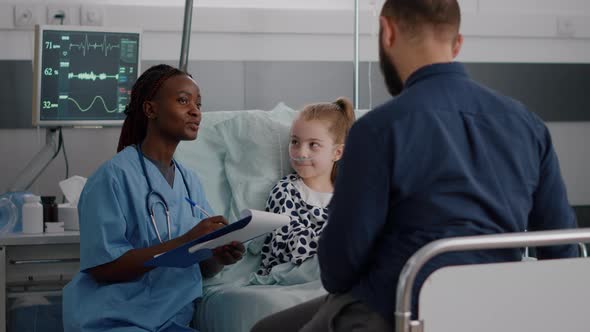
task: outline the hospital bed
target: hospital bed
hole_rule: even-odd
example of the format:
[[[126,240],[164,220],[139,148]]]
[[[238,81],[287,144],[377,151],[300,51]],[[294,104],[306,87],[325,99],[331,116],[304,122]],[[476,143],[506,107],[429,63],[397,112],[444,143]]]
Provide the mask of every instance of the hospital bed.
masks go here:
[[[520,331],[551,332],[556,331],[581,332],[590,330],[590,315],[587,307],[590,296],[590,264],[584,243],[590,242],[590,227],[575,230],[545,231],[451,238],[435,241],[423,247],[410,258],[401,273],[397,288],[395,317],[397,332],[436,332],[440,331],[467,332],[513,332]],[[411,294],[418,271],[432,258],[443,253],[459,251],[555,245],[579,242],[581,258],[549,260],[525,260],[518,262],[456,266],[439,269],[429,276],[420,290],[417,313],[411,313]]]
[[[178,147],[175,158],[198,175],[203,185],[207,197],[215,213],[223,215],[231,222],[236,220],[241,210],[247,208],[263,210],[270,191],[280,178],[293,172],[290,166],[288,148],[290,126],[297,112],[281,103],[271,110],[218,111],[204,113],[198,137],[195,141],[181,142]],[[234,332],[247,331],[260,319],[281,310],[322,295],[326,293],[319,279],[319,269],[316,259],[311,259],[298,266],[287,263],[275,267],[269,276],[262,277],[255,274],[261,261],[260,253],[263,237],[248,242],[246,255],[240,262],[224,269],[219,275],[204,281],[204,294],[197,307],[194,324],[202,332],[230,331]],[[357,111],[356,116],[361,117],[366,111]]]
[[[396,317],[399,332],[440,331],[553,331],[558,330],[581,331],[580,326],[590,326],[590,315],[580,315],[587,311],[584,301],[590,298],[590,288],[585,285],[590,279],[590,261],[586,258],[477,265],[449,267],[438,270],[427,279],[421,292],[417,320],[411,320],[409,296],[417,271],[431,258],[441,253],[450,251],[533,246],[562,243],[590,242],[590,230],[581,229],[576,231],[535,232],[448,239],[433,242],[415,254],[409,261],[400,279]],[[197,141],[181,142],[175,158],[197,173],[203,183],[208,198],[215,212],[224,215],[231,221],[236,220],[240,210],[246,208],[263,209],[270,190],[277,180],[291,172],[288,155],[289,127],[297,112],[282,103],[271,110],[228,111],[205,113]],[[317,261],[310,259],[300,266],[284,264],[275,268],[269,277],[255,276],[260,260],[260,253],[263,237],[248,243],[246,255],[240,262],[223,270],[219,275],[204,282],[204,293],[195,313],[195,326],[202,332],[233,331],[248,331],[260,319],[270,314],[314,298],[326,293],[320,282]],[[358,111],[357,118],[366,112]]]

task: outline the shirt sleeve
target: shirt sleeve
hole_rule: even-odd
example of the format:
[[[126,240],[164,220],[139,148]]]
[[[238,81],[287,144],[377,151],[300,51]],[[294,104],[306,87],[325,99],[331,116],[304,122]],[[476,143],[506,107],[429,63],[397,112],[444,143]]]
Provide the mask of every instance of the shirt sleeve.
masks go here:
[[[289,182],[285,180],[280,180],[273,188],[266,203],[265,211],[277,214],[288,215],[292,221],[298,219],[298,215],[297,210],[293,197],[290,192],[289,187]]]
[[[381,230],[386,223],[390,196],[391,177],[390,168],[390,160],[392,155],[389,151],[386,135],[378,133],[378,129],[370,126],[361,119],[352,128],[346,143],[344,154],[339,166],[334,194],[329,207],[329,219],[320,237],[318,255],[322,282],[326,290],[332,293],[346,292],[357,282],[364,268],[368,264],[373,246]]]
[[[81,258],[80,263],[82,271],[114,261],[133,247],[126,237],[127,222],[120,204],[121,200],[119,196],[123,193],[121,186],[117,180],[112,165],[104,165],[88,182],[85,186],[79,202],[80,238],[80,252]]]
[[[577,228],[577,223],[575,215],[568,201],[566,188],[561,175],[558,159],[553,147],[550,135],[546,127],[544,133],[543,152],[541,163],[539,181],[533,199],[533,205],[529,217],[529,230],[547,230],[566,229]],[[579,255],[576,245],[565,245],[561,246],[541,247],[537,248],[537,258],[544,259],[571,257],[575,257]]]

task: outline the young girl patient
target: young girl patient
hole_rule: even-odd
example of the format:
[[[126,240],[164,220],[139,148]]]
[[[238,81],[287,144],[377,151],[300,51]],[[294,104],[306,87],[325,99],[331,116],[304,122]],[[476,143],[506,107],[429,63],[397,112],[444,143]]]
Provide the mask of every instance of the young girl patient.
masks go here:
[[[333,193],[333,186],[336,174],[336,163],[342,156],[345,139],[354,120],[353,106],[346,98],[340,98],[332,103],[320,103],[306,106],[292,124],[289,151],[292,166],[296,172],[283,178],[274,186],[266,205],[266,211],[290,216],[291,220],[290,224],[270,233],[267,237],[261,252],[262,256],[261,266],[257,272],[260,275],[267,275],[273,267],[281,263],[290,262],[298,265],[316,254],[320,234],[328,218],[327,208]]]

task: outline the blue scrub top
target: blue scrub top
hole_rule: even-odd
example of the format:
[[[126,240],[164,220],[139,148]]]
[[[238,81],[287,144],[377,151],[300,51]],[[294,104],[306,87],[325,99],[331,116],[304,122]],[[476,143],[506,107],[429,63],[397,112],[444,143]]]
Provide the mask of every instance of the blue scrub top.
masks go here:
[[[137,151],[129,147],[101,166],[88,180],[79,201],[81,270],[63,290],[63,318],[65,331],[109,331],[115,329],[119,331],[194,331],[187,327],[193,316],[194,308],[193,301],[202,295],[202,279],[198,264],[187,268],[157,268],[130,282],[106,284],[97,283],[86,270],[115,260],[131,249],[151,247],[160,243],[152,225],[145,203],[148,187],[142,171]],[[196,209],[196,219],[192,213],[192,208],[185,199],[188,195],[178,167],[182,169],[194,201],[212,214],[211,209],[206,199],[200,182],[194,174],[178,164],[172,189],[154,164],[146,159],[145,163],[153,188],[164,196],[169,208],[171,224],[171,239],[184,234],[206,216]],[[166,219],[162,205],[155,205],[155,216],[160,234],[164,242],[168,239]]]

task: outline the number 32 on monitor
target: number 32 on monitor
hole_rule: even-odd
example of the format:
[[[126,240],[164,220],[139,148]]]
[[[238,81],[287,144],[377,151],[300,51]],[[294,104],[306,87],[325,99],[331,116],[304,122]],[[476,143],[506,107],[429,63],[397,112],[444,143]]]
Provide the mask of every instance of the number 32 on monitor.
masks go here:
[[[124,110],[129,101],[131,89],[140,71],[141,30],[70,26],[35,26],[35,44],[33,90],[33,125],[44,127],[89,127],[121,125],[125,117]]]

